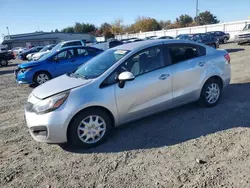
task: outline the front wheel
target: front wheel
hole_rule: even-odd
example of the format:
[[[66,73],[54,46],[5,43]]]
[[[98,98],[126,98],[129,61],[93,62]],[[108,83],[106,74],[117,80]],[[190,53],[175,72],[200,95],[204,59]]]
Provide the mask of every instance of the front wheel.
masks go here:
[[[207,81],[203,87],[202,90],[199,101],[203,106],[210,107],[216,106],[220,99],[222,87],[218,80],[214,79],[211,79]]]
[[[8,61],[6,60],[0,60],[0,65],[3,66],[7,66],[8,65]]]
[[[45,72],[44,71],[36,73],[34,77],[34,81],[36,85],[40,85],[50,80],[51,78],[51,77],[48,72]]]
[[[110,116],[104,110],[97,108],[92,108],[81,112],[75,117],[74,118],[70,124],[68,130],[68,143],[71,147],[78,148],[89,148],[94,147],[102,143],[107,139],[110,132],[112,128],[112,122]]]

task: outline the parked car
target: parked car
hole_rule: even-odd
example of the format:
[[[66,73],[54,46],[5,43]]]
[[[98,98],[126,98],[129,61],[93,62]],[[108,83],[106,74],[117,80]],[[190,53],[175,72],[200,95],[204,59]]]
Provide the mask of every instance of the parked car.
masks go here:
[[[87,40],[71,40],[69,41],[65,41],[61,42],[54,47],[53,50],[54,51],[56,51],[66,47],[81,46],[86,46],[86,45],[85,41]]]
[[[118,46],[123,44],[124,43],[118,40],[112,40],[108,41],[105,42],[99,43],[98,43],[90,46],[97,48],[104,50],[105,50]]]
[[[52,52],[44,56],[37,61],[30,62],[19,64],[15,72],[16,78],[17,83],[24,84],[30,84],[35,83],[36,85],[40,85],[55,77],[59,76],[63,74],[71,72],[77,69],[81,65],[102,52],[102,50],[90,47],[85,47],[79,46],[77,47],[67,47],[62,49],[58,51]]]
[[[38,52],[33,54],[30,60],[38,61],[36,60],[38,60],[43,56],[49,53],[56,45],[57,44],[49,44],[51,45],[46,45],[43,49]]]
[[[188,103],[198,101],[203,105],[207,107],[212,107],[218,104],[223,89],[230,83],[230,57],[227,51],[223,50],[216,50],[205,45],[186,40],[149,40],[140,42],[126,44],[107,50],[81,66],[73,73],[61,76],[50,81],[34,89],[29,96],[25,109],[25,116],[29,131],[32,136],[36,141],[52,143],[67,143],[75,147],[93,147],[103,142],[109,135],[112,128],[158,112]]]
[[[21,47],[15,47],[10,50],[14,53],[15,56],[21,53],[26,50],[28,49]]]
[[[131,43],[135,42],[144,41],[143,39],[131,39],[125,42],[127,43]]]
[[[175,39],[173,37],[167,36],[154,36],[156,37],[152,37],[151,40],[160,39]]]
[[[208,32],[206,33],[210,34],[219,40],[220,43],[222,43],[226,44],[227,42],[230,38],[230,34],[228,33],[227,33],[220,31],[210,31],[212,32]]]
[[[18,55],[18,58],[23,60],[27,60],[27,55],[33,53],[38,52],[44,47],[42,46],[36,46],[38,47],[34,47],[25,51],[24,51]]]
[[[135,40],[139,38],[134,38],[136,37],[132,38],[125,39],[119,40],[124,43],[124,44],[131,40],[135,39]]]
[[[8,61],[14,59],[15,59],[14,53],[11,51],[7,51],[9,50],[5,51],[0,51],[0,66],[7,66],[8,65]]]
[[[250,24],[246,24],[242,31],[237,35],[236,34],[234,42],[238,43],[238,45],[241,45],[246,43],[250,43]]]
[[[183,40],[188,40],[190,34],[179,34],[181,35],[177,35],[176,38],[176,39],[180,40],[178,39]]]
[[[144,40],[148,40],[154,37],[158,37],[156,36],[148,36],[150,37],[145,37]]]
[[[196,42],[205,44],[206,45],[210,46],[214,48],[219,48],[219,40],[213,36],[209,34],[205,33],[199,33],[197,34],[193,34],[189,35],[189,40],[192,40]]]

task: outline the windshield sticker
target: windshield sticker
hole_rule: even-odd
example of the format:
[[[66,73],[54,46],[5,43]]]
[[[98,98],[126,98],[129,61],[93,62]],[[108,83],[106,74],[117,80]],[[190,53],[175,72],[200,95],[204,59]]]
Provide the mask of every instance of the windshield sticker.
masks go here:
[[[128,51],[123,50],[118,50],[113,53],[123,55]]]

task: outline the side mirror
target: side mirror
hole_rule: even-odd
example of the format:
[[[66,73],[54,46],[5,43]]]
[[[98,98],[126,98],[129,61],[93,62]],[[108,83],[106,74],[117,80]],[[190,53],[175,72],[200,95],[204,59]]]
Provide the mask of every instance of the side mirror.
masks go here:
[[[59,58],[58,57],[54,57],[54,61],[57,62],[59,62]]]
[[[131,81],[135,79],[135,77],[131,72],[125,71],[126,72],[122,72],[118,77],[119,83],[119,87],[122,88],[125,86],[125,82],[127,81]]]

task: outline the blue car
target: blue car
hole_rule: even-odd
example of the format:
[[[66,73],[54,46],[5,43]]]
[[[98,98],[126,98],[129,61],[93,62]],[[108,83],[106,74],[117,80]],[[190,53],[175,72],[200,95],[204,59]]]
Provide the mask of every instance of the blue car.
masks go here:
[[[103,50],[91,47],[76,46],[78,47],[68,47],[61,49],[58,51],[54,51],[40,58],[39,61],[35,61],[23,63],[19,65],[17,70],[15,70],[16,79],[17,83],[22,84],[31,84],[35,83],[36,85],[40,85],[53,78],[59,76],[63,74],[68,73],[75,71],[78,67],[90,59],[99,54],[103,52]]]

